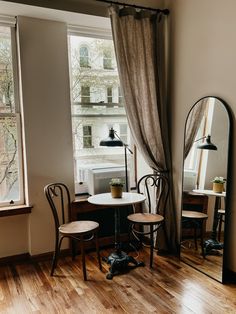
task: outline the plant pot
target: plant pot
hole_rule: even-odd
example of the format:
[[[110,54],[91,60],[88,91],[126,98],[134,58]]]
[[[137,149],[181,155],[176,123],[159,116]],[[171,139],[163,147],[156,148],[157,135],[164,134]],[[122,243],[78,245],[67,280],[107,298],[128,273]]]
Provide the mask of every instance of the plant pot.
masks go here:
[[[112,199],[113,198],[122,198],[122,194],[123,188],[122,186],[110,186],[111,190]]]
[[[213,191],[216,193],[222,193],[224,188],[224,183],[214,183],[213,181]]]

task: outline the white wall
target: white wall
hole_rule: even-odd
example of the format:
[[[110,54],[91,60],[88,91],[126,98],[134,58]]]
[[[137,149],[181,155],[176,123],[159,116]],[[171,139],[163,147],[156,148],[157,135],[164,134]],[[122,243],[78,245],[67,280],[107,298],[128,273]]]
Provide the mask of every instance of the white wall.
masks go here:
[[[236,109],[235,77],[236,61],[236,42],[235,37],[236,21],[235,17],[236,5],[236,0],[230,0],[225,1],[217,0],[177,0],[175,1],[168,1],[171,12],[169,20],[171,28],[171,91],[170,89],[172,151],[175,189],[175,195],[176,203],[179,209],[181,208],[182,169],[184,126],[186,117],[192,105],[201,97],[211,95],[218,96],[226,101],[232,109],[234,122]],[[236,168],[232,165],[232,175],[233,177],[230,209],[232,213],[230,231],[230,261],[228,266],[231,270],[236,271],[236,192],[236,184],[233,182],[236,177]],[[236,150],[234,146],[233,160]]]
[[[22,92],[23,113],[24,117],[26,167],[29,201],[34,207],[29,217],[29,252],[33,255],[49,251],[53,249],[53,222],[51,213],[43,192],[43,188],[46,184],[57,181],[66,183],[70,188],[73,194],[73,171],[70,99],[69,77],[67,47],[67,31],[66,24],[62,23],[24,17],[18,17],[18,31]]]

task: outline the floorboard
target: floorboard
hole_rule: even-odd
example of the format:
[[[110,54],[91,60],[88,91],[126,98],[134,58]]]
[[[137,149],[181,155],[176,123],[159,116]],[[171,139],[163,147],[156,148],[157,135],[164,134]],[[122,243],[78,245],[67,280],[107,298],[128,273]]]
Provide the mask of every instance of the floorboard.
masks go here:
[[[215,313],[236,313],[236,285],[224,285],[195,270],[191,267],[173,257],[155,256],[153,270],[146,266],[133,269],[126,273],[115,276],[112,280],[107,280],[105,275],[109,267],[103,262],[103,271],[98,270],[96,257],[95,253],[88,253],[86,260],[87,264],[88,282],[82,280],[81,260],[79,255],[74,262],[70,257],[60,258],[54,277],[49,276],[51,261],[15,263],[0,267],[0,313],[18,313],[22,314],[33,313],[39,314],[44,313],[84,313],[88,314],[97,313],[140,313]],[[142,250],[138,258],[148,264],[149,256],[147,250]],[[105,256],[110,253],[106,249],[101,252]]]

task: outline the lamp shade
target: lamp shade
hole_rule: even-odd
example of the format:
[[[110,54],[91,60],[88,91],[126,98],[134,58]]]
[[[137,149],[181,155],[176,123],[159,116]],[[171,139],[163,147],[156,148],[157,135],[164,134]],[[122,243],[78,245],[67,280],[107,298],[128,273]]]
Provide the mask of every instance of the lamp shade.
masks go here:
[[[211,136],[209,135],[207,136],[206,136],[204,141],[203,143],[198,145],[197,148],[200,149],[213,150],[217,150],[217,148],[211,141]]]
[[[112,127],[109,131],[109,135],[107,139],[101,140],[100,145],[101,146],[106,146],[110,147],[123,146],[124,144],[119,138],[115,137],[115,132],[113,128]]]

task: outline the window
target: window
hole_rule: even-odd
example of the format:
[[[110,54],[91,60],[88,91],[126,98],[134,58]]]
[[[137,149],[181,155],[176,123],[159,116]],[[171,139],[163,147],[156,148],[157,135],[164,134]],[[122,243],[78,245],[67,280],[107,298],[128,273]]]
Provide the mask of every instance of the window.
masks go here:
[[[127,126],[127,119],[123,103],[119,103],[119,79],[116,67],[116,62],[112,40],[97,38],[77,36],[73,34],[68,36],[70,50],[69,51],[71,92],[72,100],[71,106],[74,156],[75,187],[76,193],[84,193],[87,177],[88,169],[100,168],[105,169],[112,167],[119,167],[124,169],[124,147],[105,147],[99,145],[101,140],[107,138],[111,127],[119,134],[121,133],[127,144],[129,144],[129,129]],[[81,68],[78,62],[78,55],[75,54],[82,43],[90,47],[90,69]],[[104,53],[100,53],[104,51],[111,51],[105,62],[107,66],[113,64],[114,68],[109,70],[109,76],[107,70],[102,67],[104,60]],[[128,156],[129,168],[134,169],[132,165],[133,157],[130,153]],[[133,182],[133,178],[128,182]],[[122,131],[120,130],[121,125]]]
[[[23,195],[23,175],[22,166],[21,143],[21,120],[17,96],[16,71],[16,61],[13,57],[15,54],[15,28],[13,27],[0,26],[0,206],[4,206],[8,204],[20,204],[24,202]]]
[[[107,90],[107,103],[112,103],[113,102],[112,91],[112,87],[108,87]]]
[[[119,104],[123,103],[123,98],[120,87],[118,87],[118,102]]]
[[[83,126],[83,147],[86,148],[91,148],[92,146],[92,127],[87,125]]]
[[[81,86],[81,103],[90,103],[90,87],[88,86]]]
[[[80,55],[80,67],[83,67],[88,68],[89,66],[89,52],[87,47],[86,46],[82,46],[82,48],[81,46],[79,51]]]
[[[104,51],[103,54],[103,68],[106,69],[112,69],[112,51],[109,49],[108,49]]]

